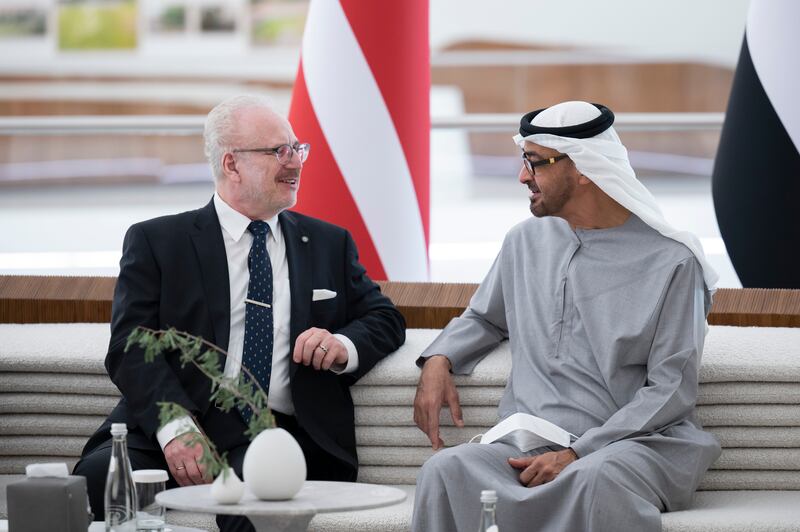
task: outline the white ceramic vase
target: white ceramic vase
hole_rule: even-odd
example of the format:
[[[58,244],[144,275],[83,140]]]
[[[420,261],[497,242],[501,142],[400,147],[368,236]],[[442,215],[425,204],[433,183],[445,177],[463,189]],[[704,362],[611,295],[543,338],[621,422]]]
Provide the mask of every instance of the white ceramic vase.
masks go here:
[[[301,488],[306,478],[306,464],[302,450],[294,438],[286,430],[279,428],[264,430],[251,442],[245,454],[243,466],[243,476],[245,485],[256,497],[262,500],[287,500],[293,498]]]
[[[228,468],[226,473],[220,473],[212,484],[210,490],[212,498],[220,504],[237,504],[241,499],[244,492],[244,484],[232,469]]]

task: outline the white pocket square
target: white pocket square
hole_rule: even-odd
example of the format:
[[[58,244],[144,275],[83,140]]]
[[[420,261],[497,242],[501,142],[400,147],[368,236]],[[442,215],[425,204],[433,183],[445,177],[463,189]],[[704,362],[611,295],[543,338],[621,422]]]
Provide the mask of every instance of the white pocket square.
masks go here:
[[[312,301],[320,301],[334,298],[338,294],[334,291],[323,289],[313,289]]]

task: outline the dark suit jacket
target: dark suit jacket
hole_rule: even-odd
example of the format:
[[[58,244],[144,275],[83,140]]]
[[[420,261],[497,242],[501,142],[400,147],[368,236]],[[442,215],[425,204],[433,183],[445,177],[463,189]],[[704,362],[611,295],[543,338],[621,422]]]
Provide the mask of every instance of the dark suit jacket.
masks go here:
[[[155,435],[159,427],[159,401],[177,402],[191,412],[207,435],[222,451],[247,442],[243,434],[244,424],[236,411],[224,414],[210,402],[210,381],[191,365],[182,367],[175,352],[147,364],[139,347],[124,351],[128,334],[139,325],[155,329],[175,328],[204,338],[227,350],[230,322],[230,299],[227,260],[219,221],[212,201],[199,210],[154,219],[133,225],[125,236],[121,266],[113,300],[110,344],[106,362],[107,372],[124,397],[84,449],[84,454],[110,438],[109,431],[111,422],[126,422],[129,428],[128,443],[133,448],[160,450]],[[291,317],[290,350],[301,332],[313,326],[348,336],[358,350],[359,366],[355,373],[339,375],[290,362],[290,385],[297,421],[324,451],[357,469],[353,405],[348,387],[405,341],[404,320],[392,303],[366,275],[349,232],[341,228],[298,213],[284,212],[278,215],[286,244],[291,296]],[[338,292],[336,298],[312,302],[312,289],[325,288]]]

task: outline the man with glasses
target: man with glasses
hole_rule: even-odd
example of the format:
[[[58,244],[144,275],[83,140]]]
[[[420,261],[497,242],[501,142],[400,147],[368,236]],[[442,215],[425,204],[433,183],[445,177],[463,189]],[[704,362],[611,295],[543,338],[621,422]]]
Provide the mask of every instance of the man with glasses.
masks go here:
[[[524,115],[515,141],[523,151],[519,180],[528,190],[533,217],[510,230],[497,259],[461,317],[454,319],[416,361],[422,369],[415,401],[415,421],[437,450],[444,446],[439,430],[439,411],[446,403],[457,427],[465,424],[451,374],[469,374],[486,353],[508,339],[512,366],[498,412],[501,420],[519,412],[536,416],[564,428],[568,447],[556,445],[520,450],[508,439],[488,444],[466,444],[439,451],[425,463],[418,479],[412,529],[419,531],[476,530],[480,519],[480,491],[496,490],[498,523],[502,530],[559,531],[661,531],[660,512],[686,508],[705,471],[720,454],[719,443],[694,420],[699,365],[715,276],[695,236],[672,228],[663,217],[653,197],[635,177],[625,149],[612,126],[615,115],[605,106],[583,102],[567,102]]]
[[[224,362],[224,376],[239,379],[244,365],[268,394],[268,404],[278,425],[291,433],[303,449],[310,479],[356,481],[357,467],[353,405],[348,387],[404,342],[404,318],[359,265],[355,244],[346,230],[288,210],[296,203],[302,168],[311,147],[297,140],[288,121],[273,111],[261,97],[239,96],[224,101],[209,113],[204,130],[205,149],[217,187],[211,201],[201,209],[134,224],[126,234],[112,309],[111,339],[105,367],[124,397],[87,444],[74,473],[86,476],[93,513],[102,519],[104,485],[110,457],[110,423],[127,423],[131,464],[134,469],[169,469],[172,483],[184,486],[211,482],[199,460],[203,448],[189,444],[187,431],[200,432],[225,453],[239,476],[248,439],[244,434],[251,410],[223,412],[210,401],[210,382],[190,365],[182,369],[176,354],[146,364],[141,348],[124,351],[128,334],[138,325],[160,330],[171,327],[203,337],[229,352]],[[190,412],[192,417],[159,426],[159,401],[174,401]],[[253,529],[245,517],[218,517],[218,522],[224,531]]]

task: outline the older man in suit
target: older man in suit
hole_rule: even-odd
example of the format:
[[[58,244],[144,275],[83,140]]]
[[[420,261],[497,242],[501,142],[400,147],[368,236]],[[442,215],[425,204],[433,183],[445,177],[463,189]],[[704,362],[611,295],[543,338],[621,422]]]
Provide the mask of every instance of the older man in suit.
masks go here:
[[[215,177],[216,191],[211,201],[201,209],[134,224],[126,234],[112,309],[111,339],[105,367],[124,397],[87,444],[74,473],[87,476],[91,506],[96,516],[103,515],[103,493],[111,446],[109,430],[112,421],[128,424],[128,443],[133,469],[162,468],[170,470],[171,481],[183,486],[211,482],[199,460],[203,447],[189,444],[190,435],[183,433],[187,424],[216,444],[240,475],[248,438],[244,435],[247,412],[223,412],[210,401],[209,381],[193,367],[181,367],[177,356],[167,356],[147,364],[140,349],[124,352],[127,336],[137,325],[156,329],[174,327],[210,340],[229,352],[224,362],[225,376],[238,377],[242,364],[252,370],[267,394],[278,425],[296,437],[306,457],[309,479],[355,481],[357,472],[353,406],[348,387],[404,342],[404,319],[359,264],[355,244],[346,230],[313,218],[286,211],[296,203],[302,167],[311,147],[298,142],[288,121],[272,110],[264,99],[252,96],[238,96],[221,103],[209,113],[204,132],[205,150]],[[160,427],[158,415],[160,401],[172,401],[186,408],[193,417]],[[217,518],[223,530],[247,530],[251,526],[244,518]]]

